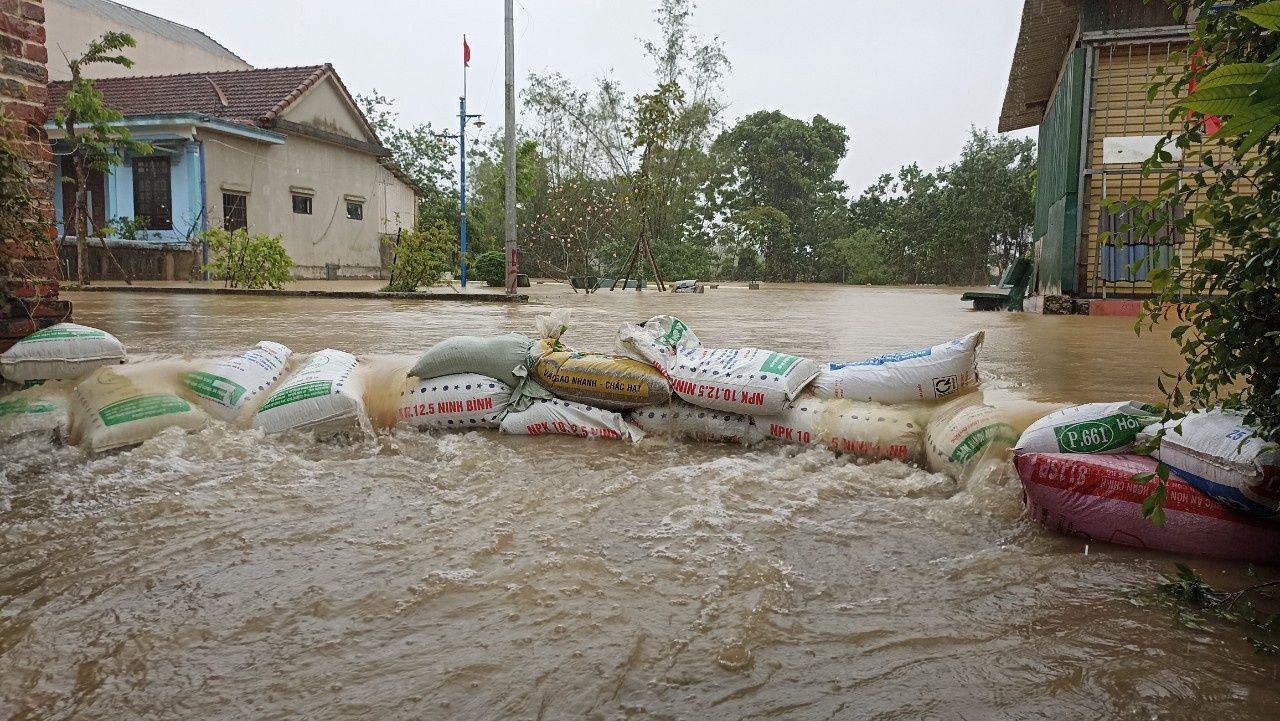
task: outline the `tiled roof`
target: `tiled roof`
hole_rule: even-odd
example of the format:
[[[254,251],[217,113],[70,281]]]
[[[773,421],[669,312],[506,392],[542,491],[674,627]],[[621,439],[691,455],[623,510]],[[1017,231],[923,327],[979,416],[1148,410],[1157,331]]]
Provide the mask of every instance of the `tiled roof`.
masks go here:
[[[329,64],[315,66],[260,69],[98,79],[94,80],[94,87],[101,92],[107,105],[118,110],[127,117],[134,116],[185,113],[199,113],[249,125],[269,127],[286,107],[333,70]],[[48,106],[51,112],[64,101],[69,81],[49,83]]]
[[[199,48],[209,53],[244,63],[243,59],[202,32],[195,29],[110,0],[59,0],[62,4],[84,13],[93,14],[120,25],[148,32],[180,44]]]

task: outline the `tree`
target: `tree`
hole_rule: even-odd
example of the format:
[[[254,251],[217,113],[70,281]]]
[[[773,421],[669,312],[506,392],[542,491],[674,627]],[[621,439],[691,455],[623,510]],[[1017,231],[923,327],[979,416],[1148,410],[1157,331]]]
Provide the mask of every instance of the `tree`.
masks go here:
[[[848,137],[844,128],[819,115],[807,122],[789,117],[777,111],[760,111],[747,116],[717,137],[712,148],[721,171],[718,177],[715,203],[722,214],[740,213],[754,207],[767,206],[782,212],[790,221],[789,245],[770,245],[764,257],[767,280],[794,280],[811,277],[815,249],[834,238],[820,237],[819,210],[839,206],[843,215],[845,185],[834,177],[847,150]]]
[[[1154,294],[1146,303],[1137,331],[1150,331],[1170,317],[1176,318],[1171,333],[1187,366],[1160,383],[1173,408],[1222,406],[1243,410],[1245,423],[1267,440],[1280,441],[1280,251],[1280,113],[1280,2],[1239,2],[1220,12],[1210,0],[1184,0],[1170,4],[1179,15],[1198,10],[1198,20],[1186,51],[1173,58],[1173,66],[1148,89],[1153,101],[1163,93],[1174,98],[1168,118],[1181,124],[1147,161],[1145,172],[1163,175],[1158,196],[1142,205],[1150,220],[1136,228],[1145,237],[1162,237],[1170,226],[1185,234],[1191,249],[1189,262],[1175,256],[1170,267],[1147,272]],[[1181,169],[1165,146],[1170,142],[1205,170],[1190,172]]]
[[[91,80],[82,76],[83,67],[103,63],[132,67],[133,61],[119,51],[136,46],[134,39],[126,33],[110,31],[90,43],[82,55],[67,60],[71,76],[66,97],[61,107],[55,111],[53,121],[64,129],[71,160],[75,195],[70,217],[64,219],[66,228],[75,230],[77,249],[77,281],[84,286],[90,282],[86,272],[88,235],[87,220],[87,178],[90,171],[109,172],[112,167],[122,162],[124,152],[147,155],[152,151],[149,144],[131,140],[129,130],[117,124],[123,119],[123,114],[107,106]]]
[[[395,259],[390,270],[391,276],[384,290],[391,292],[412,292],[423,286],[431,286],[439,284],[445,273],[453,266],[453,250],[457,245],[458,239],[456,233],[442,220],[438,220],[429,227],[416,231],[402,231],[396,249]]]
[[[226,287],[235,288],[269,288],[278,289],[291,280],[292,260],[283,246],[280,235],[272,236],[260,233],[251,235],[243,227],[232,231],[222,228],[211,228],[201,233],[201,239],[207,243],[210,251],[210,262],[202,267],[203,271],[210,273],[211,277],[223,280]]]

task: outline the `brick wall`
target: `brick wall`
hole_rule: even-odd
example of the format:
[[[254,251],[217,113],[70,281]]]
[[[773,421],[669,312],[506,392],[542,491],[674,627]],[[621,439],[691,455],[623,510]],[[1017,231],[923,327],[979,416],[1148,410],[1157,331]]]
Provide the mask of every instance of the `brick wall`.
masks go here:
[[[47,118],[44,106],[47,94],[47,51],[45,45],[44,10],[41,0],[0,0],[0,110],[0,120],[16,139],[15,144],[26,162],[36,203],[34,210],[49,228],[53,227],[51,166],[52,154],[43,126]],[[36,330],[70,318],[70,302],[59,300],[57,260],[52,239],[38,236],[25,238],[0,238],[0,351],[5,350],[20,338]]]

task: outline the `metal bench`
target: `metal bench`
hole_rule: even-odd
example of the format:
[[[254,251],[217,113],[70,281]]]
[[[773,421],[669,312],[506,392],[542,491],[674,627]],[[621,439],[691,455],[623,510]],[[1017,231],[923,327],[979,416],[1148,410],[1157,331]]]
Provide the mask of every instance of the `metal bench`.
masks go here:
[[[1006,269],[998,286],[994,286],[984,291],[966,291],[961,297],[961,301],[972,301],[974,310],[999,310],[1024,311],[1023,301],[1032,275],[1032,262],[1025,258],[1018,258]]]

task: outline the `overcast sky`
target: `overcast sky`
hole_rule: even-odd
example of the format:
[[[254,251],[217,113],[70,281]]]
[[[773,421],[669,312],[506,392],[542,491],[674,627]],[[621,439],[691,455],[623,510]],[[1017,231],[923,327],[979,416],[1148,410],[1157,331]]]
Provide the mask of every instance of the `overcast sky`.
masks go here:
[[[850,136],[849,152],[839,175],[857,192],[883,174],[915,160],[928,170],[956,159],[970,126],[995,128],[1020,20],[1022,0],[700,0],[692,22],[700,36],[720,38],[733,67],[724,85],[728,122],[757,110],[776,110],[808,120],[818,113],[846,127]],[[466,33],[473,52],[469,80],[469,111],[481,113],[496,128],[503,120],[502,0],[364,0],[220,0],[198,3],[187,0],[122,0],[126,4],[202,30],[257,67],[331,63],[354,94],[376,89],[395,100],[403,120],[454,127],[461,86],[461,36]],[[652,0],[517,0],[515,11],[517,90],[529,72],[557,71],[583,86],[610,69],[630,95],[652,88],[650,68],[638,38],[655,36]]]

